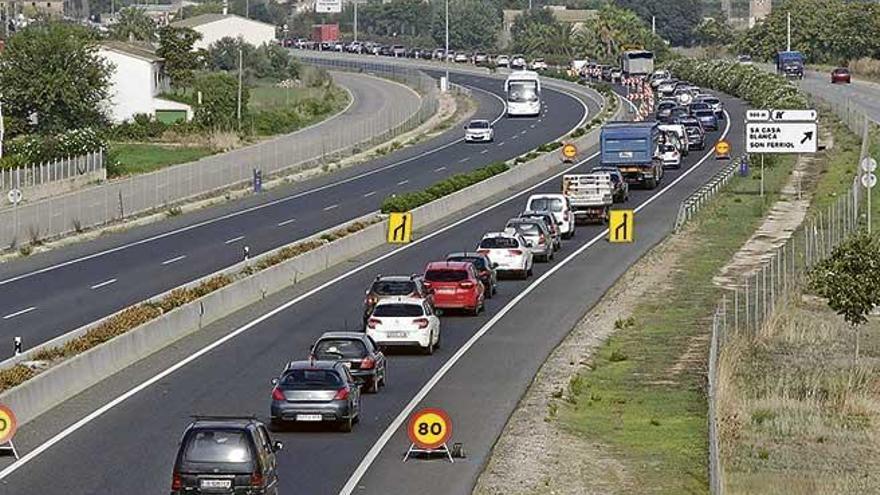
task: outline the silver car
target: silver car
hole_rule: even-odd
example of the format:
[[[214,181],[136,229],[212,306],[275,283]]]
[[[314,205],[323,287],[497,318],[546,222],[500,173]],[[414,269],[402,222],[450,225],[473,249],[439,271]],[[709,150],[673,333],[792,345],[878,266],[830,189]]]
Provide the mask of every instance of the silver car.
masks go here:
[[[553,238],[547,226],[543,220],[537,219],[531,219],[513,218],[508,221],[505,229],[510,229],[514,230],[521,235],[526,242],[529,249],[535,258],[546,262],[552,260],[554,256]]]

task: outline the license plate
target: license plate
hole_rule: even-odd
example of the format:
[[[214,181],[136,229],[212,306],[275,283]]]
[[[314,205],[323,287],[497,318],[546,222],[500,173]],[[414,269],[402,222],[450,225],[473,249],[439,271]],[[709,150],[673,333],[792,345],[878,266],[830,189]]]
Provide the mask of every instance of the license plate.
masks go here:
[[[393,338],[405,338],[407,335],[407,333],[402,331],[392,331],[387,333],[388,337]]]
[[[319,414],[299,414],[295,417],[297,421],[310,422],[317,422],[322,420],[322,416]]]
[[[208,479],[200,480],[200,488],[205,489],[227,489],[231,488],[232,482],[231,480],[222,480]]]
[[[456,289],[452,288],[439,288],[435,291],[438,293],[454,293]]]

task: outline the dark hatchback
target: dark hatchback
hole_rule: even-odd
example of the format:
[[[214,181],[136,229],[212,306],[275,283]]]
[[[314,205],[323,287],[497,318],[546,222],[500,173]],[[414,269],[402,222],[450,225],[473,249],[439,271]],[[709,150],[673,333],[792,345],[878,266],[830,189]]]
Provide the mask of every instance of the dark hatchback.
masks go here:
[[[490,298],[497,293],[498,282],[495,268],[497,265],[493,264],[485,254],[474,252],[455,252],[447,255],[446,261],[461,262],[469,262],[473,264],[477,274],[485,289],[485,297]]]
[[[370,393],[376,393],[380,387],[384,387],[387,383],[387,360],[371,337],[361,332],[324,332],[310,348],[310,356],[316,360],[339,361],[348,366],[351,373],[357,380],[362,380],[366,391]]]
[[[278,495],[278,478],[276,454],[282,447],[281,442],[273,442],[265,426],[255,418],[239,417],[206,416],[196,418],[186,429],[180,444],[173,471],[171,495],[191,494]]]
[[[359,422],[360,404],[360,386],[347,367],[341,361],[297,361],[289,364],[278,378],[271,380],[274,386],[270,411],[271,422],[274,428],[282,428],[285,424],[298,423],[329,423],[337,425],[341,431],[350,432],[354,423]]]

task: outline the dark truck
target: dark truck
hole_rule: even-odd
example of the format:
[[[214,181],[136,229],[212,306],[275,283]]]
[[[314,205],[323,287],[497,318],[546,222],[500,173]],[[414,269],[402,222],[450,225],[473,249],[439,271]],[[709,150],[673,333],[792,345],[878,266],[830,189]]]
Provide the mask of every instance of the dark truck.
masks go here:
[[[662,179],[663,173],[662,163],[655,152],[658,148],[661,133],[656,122],[611,122],[602,127],[600,142],[602,166],[617,166],[627,184],[639,184],[648,189],[654,189]]]
[[[781,51],[774,54],[774,59],[777,74],[782,75],[787,78],[791,78],[804,79],[804,71],[805,59],[803,54],[798,51]]]

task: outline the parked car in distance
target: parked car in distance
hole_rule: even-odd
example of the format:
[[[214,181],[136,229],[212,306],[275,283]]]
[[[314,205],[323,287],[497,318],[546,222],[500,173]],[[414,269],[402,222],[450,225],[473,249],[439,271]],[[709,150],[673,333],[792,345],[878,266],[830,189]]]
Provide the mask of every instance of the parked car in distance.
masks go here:
[[[618,167],[610,166],[596,166],[591,169],[590,173],[604,173],[609,175],[613,187],[612,191],[614,203],[620,203],[628,201],[629,197],[629,184],[624,179]]]
[[[272,424],[277,428],[282,428],[285,424],[296,423],[329,423],[337,425],[341,431],[350,432],[354,423],[359,421],[361,397],[360,385],[342,361],[332,361],[302,360],[289,363],[278,378],[272,380],[273,387],[270,414]]]
[[[423,300],[410,297],[397,297],[386,299],[379,302],[367,322],[366,333],[383,349],[393,347],[418,347],[426,354],[432,354],[440,342],[440,320],[434,309]]]
[[[832,70],[831,75],[831,84],[844,83],[848,84],[851,83],[851,75],[849,69],[844,67],[839,67]]]
[[[444,57],[444,49],[440,48],[436,48],[438,49],[433,50],[432,57],[433,59],[442,60]]]
[[[434,301],[432,292],[425,284],[421,275],[414,274],[412,275],[407,275],[377,276],[366,293],[364,304],[364,323],[366,323],[376,304],[383,299],[400,296],[407,296],[424,300],[433,307]]]
[[[566,195],[554,193],[548,194],[532,194],[528,199],[526,203],[525,211],[548,212],[552,214],[556,219],[563,239],[568,239],[574,236],[575,232],[575,223],[574,212]]]
[[[248,493],[278,495],[278,473],[276,455],[283,447],[281,442],[273,441],[264,424],[253,417],[209,416],[196,416],[185,430],[174,462],[171,491],[171,495],[231,493]]]
[[[459,63],[465,63],[469,61],[469,57],[463,52],[459,52],[455,54],[454,58],[454,62]]]
[[[487,120],[479,119],[470,121],[465,127],[465,142],[492,142],[494,139],[494,131],[491,123]]]
[[[393,45],[391,48],[391,55],[395,57],[405,57],[406,55],[406,50],[404,46],[402,45]]]
[[[510,68],[514,70],[522,70],[526,69],[526,60],[524,56],[520,54],[517,54],[512,56],[510,60]]]
[[[496,59],[495,60],[495,64],[500,67],[509,67],[510,63],[510,58],[506,55],[498,55]]]
[[[372,393],[377,393],[379,389],[387,384],[387,365],[385,357],[371,337],[362,332],[324,332],[310,348],[310,358],[315,360],[340,361],[347,366],[356,380],[362,380],[366,391]]]
[[[523,280],[532,274],[533,266],[533,255],[522,236],[513,230],[502,232],[492,232],[485,234],[478,245],[477,252],[487,255],[492,262],[497,265],[496,270],[501,273],[511,273],[517,275]]]
[[[531,62],[530,66],[531,70],[538,71],[548,70],[548,65],[543,58],[536,58]]]
[[[474,64],[477,65],[483,65],[487,64],[489,59],[487,54],[483,52],[475,52],[473,58]]]
[[[479,314],[484,308],[485,294],[485,288],[477,274],[474,264],[470,262],[440,261],[429,263],[425,268],[424,279],[434,293],[435,307],[442,310],[453,309],[459,309],[464,310],[475,316]]]
[[[751,65],[753,64],[751,56],[746,54],[742,54],[737,57],[737,59],[738,63],[744,65]]]
[[[558,223],[552,213],[548,212],[526,211],[521,213],[518,218],[525,219],[535,219],[543,221],[550,233],[554,250],[557,251],[561,248],[561,234]]]
[[[526,241],[528,247],[532,252],[534,257],[541,261],[548,262],[554,258],[554,248],[552,238],[548,228],[543,220],[533,220],[529,219],[513,218],[508,221],[504,230],[512,229],[519,233]]]
[[[475,252],[456,252],[447,254],[446,261],[457,262],[467,262],[472,263],[477,274],[485,289],[485,298],[490,298],[497,293],[498,283],[497,279],[496,264],[491,262],[486,254]]]

